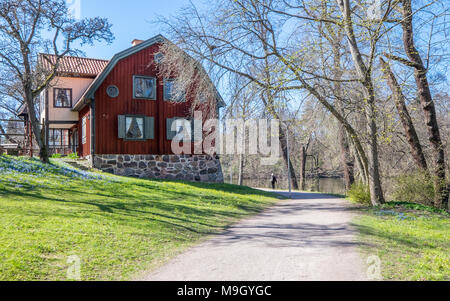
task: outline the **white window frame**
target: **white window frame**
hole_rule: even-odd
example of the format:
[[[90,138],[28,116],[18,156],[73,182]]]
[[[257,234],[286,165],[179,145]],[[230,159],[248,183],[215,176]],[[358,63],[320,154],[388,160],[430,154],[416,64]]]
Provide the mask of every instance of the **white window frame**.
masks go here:
[[[87,143],[87,118],[86,116],[82,118],[82,143],[83,145]]]

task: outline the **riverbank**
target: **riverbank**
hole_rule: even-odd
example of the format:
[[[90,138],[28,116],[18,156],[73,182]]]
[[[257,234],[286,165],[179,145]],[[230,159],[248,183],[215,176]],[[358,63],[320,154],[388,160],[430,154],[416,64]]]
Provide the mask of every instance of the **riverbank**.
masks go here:
[[[345,194],[345,186],[343,178],[319,178],[317,183],[316,179],[312,179],[308,178],[306,182],[306,191],[312,192],[316,192],[341,195]],[[272,189],[270,179],[244,179],[243,185],[251,187],[259,187],[268,189]],[[277,189],[283,190],[287,190],[289,185],[288,184],[287,178],[278,178]],[[238,185],[238,179],[234,179],[230,182],[230,178],[225,178],[225,182],[228,184]]]

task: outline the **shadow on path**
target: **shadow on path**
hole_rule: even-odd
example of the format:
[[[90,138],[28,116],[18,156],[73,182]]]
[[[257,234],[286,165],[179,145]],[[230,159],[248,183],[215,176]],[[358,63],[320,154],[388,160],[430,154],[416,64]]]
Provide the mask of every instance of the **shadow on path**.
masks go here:
[[[224,232],[180,255],[169,263],[146,277],[147,280],[219,280],[254,281],[299,280],[365,280],[365,268],[357,248],[359,244],[355,239],[356,230],[351,223],[353,212],[347,201],[333,196],[313,193],[292,192],[292,199],[287,199],[259,214],[230,227]],[[274,191],[285,197],[290,197],[288,192]]]

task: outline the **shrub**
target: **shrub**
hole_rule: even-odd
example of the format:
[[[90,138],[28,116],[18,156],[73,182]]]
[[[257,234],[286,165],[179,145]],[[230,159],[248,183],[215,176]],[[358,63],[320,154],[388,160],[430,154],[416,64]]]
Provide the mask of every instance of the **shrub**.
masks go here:
[[[70,154],[66,157],[69,159],[75,160],[79,159],[77,152],[75,152]]]
[[[351,188],[348,192],[348,196],[351,201],[355,203],[369,205],[371,204],[370,196],[370,192],[368,186],[360,182],[358,183],[354,183]]]
[[[50,157],[56,159],[62,158],[62,155],[57,153],[55,154],[54,154]]]
[[[433,205],[434,199],[434,192],[433,179],[426,173],[422,171],[419,171],[414,173],[403,175],[395,178],[394,183],[393,197],[396,201],[412,203],[417,203],[425,205]]]

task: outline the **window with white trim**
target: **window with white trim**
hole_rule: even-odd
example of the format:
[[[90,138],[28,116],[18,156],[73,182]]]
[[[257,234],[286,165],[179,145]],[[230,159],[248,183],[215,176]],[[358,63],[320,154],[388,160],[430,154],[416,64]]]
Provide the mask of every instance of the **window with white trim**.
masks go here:
[[[86,144],[87,140],[87,118],[86,116],[82,118],[82,144]]]
[[[118,138],[127,141],[141,141],[150,140],[154,139],[155,134],[154,127],[154,117],[147,116],[141,115],[118,115]]]

